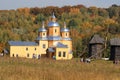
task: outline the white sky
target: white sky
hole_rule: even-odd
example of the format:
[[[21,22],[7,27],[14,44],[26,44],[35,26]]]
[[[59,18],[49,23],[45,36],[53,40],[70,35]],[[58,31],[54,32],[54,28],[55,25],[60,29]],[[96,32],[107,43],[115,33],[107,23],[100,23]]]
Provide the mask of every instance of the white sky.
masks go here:
[[[0,10],[7,9],[14,9],[26,7],[40,7],[53,6],[57,6],[61,7],[67,5],[72,5],[70,6],[75,5],[82,4],[88,7],[90,6],[103,7],[101,8],[105,7],[108,7],[112,5],[113,4],[115,4],[120,5],[120,0],[0,0]]]

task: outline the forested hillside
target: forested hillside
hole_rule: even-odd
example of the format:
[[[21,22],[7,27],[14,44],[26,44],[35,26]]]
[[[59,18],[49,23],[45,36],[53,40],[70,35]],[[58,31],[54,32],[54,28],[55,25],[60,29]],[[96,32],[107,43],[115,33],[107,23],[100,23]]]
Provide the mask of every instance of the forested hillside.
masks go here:
[[[102,37],[105,38],[107,35],[109,41],[109,39],[116,37],[120,37],[120,6],[116,5],[112,5],[112,6],[108,8],[104,8],[90,7],[88,8],[83,5],[78,5],[74,6],[66,6],[59,8],[60,7],[51,6],[43,8],[37,8],[39,7],[31,8],[21,8],[14,10],[0,10],[0,42],[1,48],[0,46],[0,51],[2,50],[4,45],[7,45],[7,42],[11,40],[19,41],[17,40],[26,41],[34,41],[38,35],[38,28],[40,28],[43,20],[45,21],[45,25],[47,28],[47,23],[49,22],[52,12],[54,12],[61,27],[63,27],[63,22],[65,21],[67,25],[68,28],[71,29],[71,34],[73,41],[73,51],[76,53],[81,53],[85,50],[86,52],[87,54],[87,49],[86,51],[85,48],[88,44],[89,41],[94,34],[98,34]],[[107,43],[109,44],[109,42]]]

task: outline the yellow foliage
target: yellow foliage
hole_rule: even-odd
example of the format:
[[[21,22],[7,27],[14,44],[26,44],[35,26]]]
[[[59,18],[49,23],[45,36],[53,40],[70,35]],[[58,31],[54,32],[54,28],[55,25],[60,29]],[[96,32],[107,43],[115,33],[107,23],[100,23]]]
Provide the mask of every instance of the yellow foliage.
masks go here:
[[[92,28],[92,23],[88,22],[84,22],[82,25],[83,29]]]
[[[94,26],[93,31],[93,32],[97,32],[103,30],[101,29],[105,29],[101,26],[97,25],[98,26]]]
[[[102,22],[105,22],[103,23],[107,25],[111,24],[115,24],[116,23],[115,20],[111,19],[107,19]]]
[[[29,15],[30,11],[30,8],[21,8],[17,9],[18,12],[23,13],[26,15]]]
[[[70,13],[79,13],[80,12],[79,8],[70,8]]]

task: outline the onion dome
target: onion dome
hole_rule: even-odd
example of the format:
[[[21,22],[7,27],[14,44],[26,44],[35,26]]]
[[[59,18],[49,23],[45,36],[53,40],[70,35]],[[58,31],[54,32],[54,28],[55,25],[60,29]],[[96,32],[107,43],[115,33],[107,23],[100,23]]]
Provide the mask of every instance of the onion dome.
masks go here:
[[[69,32],[69,30],[70,29],[66,28],[66,23],[64,21],[64,28],[61,29],[61,32]]]
[[[49,27],[55,26],[53,27],[57,26],[56,27],[60,25],[56,22],[49,22],[48,24],[48,28]]]
[[[54,14],[54,13],[53,11],[52,18],[56,18]]]
[[[39,32],[46,32],[47,31],[44,26],[44,21],[42,24],[42,28],[39,28]]]
[[[56,18],[53,12],[53,15],[51,17],[51,22],[48,23],[48,27],[54,27],[52,26],[57,27],[60,25],[56,22]]]

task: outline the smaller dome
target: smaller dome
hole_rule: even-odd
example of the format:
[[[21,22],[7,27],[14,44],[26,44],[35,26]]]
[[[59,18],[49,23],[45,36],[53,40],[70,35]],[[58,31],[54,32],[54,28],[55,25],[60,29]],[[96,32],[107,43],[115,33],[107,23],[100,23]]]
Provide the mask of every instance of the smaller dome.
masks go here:
[[[64,21],[64,28],[61,29],[61,32],[69,32],[69,30],[70,29],[66,28],[66,23]]]
[[[39,28],[39,32],[46,32],[47,31],[44,26],[44,20],[42,23],[42,28]]]
[[[44,28],[41,28],[40,27],[39,32],[45,32],[48,31]]]
[[[48,27],[53,27],[51,26],[58,27],[59,27],[59,24],[56,22],[49,22],[48,25]]]
[[[62,27],[61,32],[69,32],[69,29],[67,28],[63,28]]]
[[[54,14],[54,13],[53,11],[52,18],[56,18]]]

